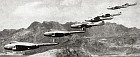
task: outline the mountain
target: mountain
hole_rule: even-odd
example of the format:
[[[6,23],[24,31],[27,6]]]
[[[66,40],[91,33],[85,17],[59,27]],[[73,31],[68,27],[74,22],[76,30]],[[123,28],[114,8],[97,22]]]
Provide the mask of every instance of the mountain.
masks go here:
[[[58,38],[55,38],[56,42],[60,43],[60,44],[55,46],[51,46],[41,47],[37,49],[27,51],[26,50],[24,54],[27,55],[38,53],[39,53],[52,49],[57,49],[69,47],[70,48],[77,48],[81,47],[87,49],[88,51],[89,49],[91,53],[96,53],[91,51],[95,51],[100,52],[106,51],[110,51],[111,48],[109,48],[110,45],[115,44],[117,46],[122,46],[128,44],[130,45],[140,43],[139,38],[138,38],[140,35],[140,29],[135,28],[128,28],[122,25],[114,23],[109,23],[107,22],[106,24],[102,26],[98,26],[90,28],[88,28],[86,32],[81,34],[74,34],[71,36],[62,37]],[[27,28],[22,28],[17,30],[15,29],[5,29],[2,31],[0,31],[0,46],[1,44],[0,52],[3,52],[3,46],[11,41],[17,41],[39,43],[43,43],[52,42],[52,38],[50,37],[45,37],[43,34],[43,33],[52,29],[61,30],[69,30],[67,31],[74,30],[78,30],[80,29],[76,29],[70,28],[70,25],[74,24],[76,22],[68,22],[64,24],[60,24],[59,22],[51,21],[49,22],[45,21],[42,23],[35,21]],[[106,44],[98,42],[99,39],[104,39],[104,38],[109,40],[109,43]],[[92,39],[87,39],[83,37],[89,37]],[[91,40],[93,39],[97,40],[95,41]],[[107,50],[105,49],[109,49]],[[110,44],[111,43],[113,44]]]

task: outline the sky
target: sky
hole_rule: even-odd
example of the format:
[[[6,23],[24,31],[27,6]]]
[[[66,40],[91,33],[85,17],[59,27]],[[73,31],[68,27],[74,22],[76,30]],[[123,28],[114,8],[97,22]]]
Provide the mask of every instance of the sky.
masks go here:
[[[114,23],[121,24],[127,27],[135,27],[140,28],[139,23],[140,25],[140,10],[140,4],[139,6],[140,0],[0,0],[0,30],[7,29],[12,29],[27,28],[32,22],[36,21],[40,22],[47,21],[56,21],[60,23],[71,22],[79,21],[80,22],[84,22],[84,20],[89,18],[90,17],[96,17],[96,16],[108,13],[112,13],[110,14],[122,12],[122,15],[114,17],[114,19],[106,22],[110,22]],[[115,10],[107,10],[106,8],[110,6],[113,6],[122,5],[126,3],[130,3],[130,4],[134,3],[137,2],[137,5],[135,6],[130,7],[123,9]]]

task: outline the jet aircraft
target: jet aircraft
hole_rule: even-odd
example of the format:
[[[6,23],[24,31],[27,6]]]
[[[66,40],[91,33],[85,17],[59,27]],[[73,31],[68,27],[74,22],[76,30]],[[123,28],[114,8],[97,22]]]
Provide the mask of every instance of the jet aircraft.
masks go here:
[[[5,45],[4,48],[6,50],[20,51],[31,50],[32,49],[36,49],[40,47],[41,46],[47,46],[58,45],[58,43],[44,43],[38,44],[26,42],[22,42],[12,41],[14,42],[10,42],[10,43]]]
[[[137,3],[131,4],[127,3],[121,6],[127,6],[125,7],[137,5]]]
[[[92,18],[89,20],[84,20],[87,22],[97,22],[105,20],[110,20],[114,18],[111,16],[110,17],[104,16],[98,16],[94,18]]]
[[[49,31],[44,33],[44,36],[55,37],[61,37],[66,36],[77,33],[84,33],[86,31],[65,31],[59,30],[55,30],[53,31]]]
[[[108,13],[104,15],[98,16],[99,17],[105,18],[108,17],[112,17],[121,15],[121,12],[120,12],[116,14],[110,14]]]
[[[120,6],[110,7],[106,9],[110,10],[114,10],[124,8],[128,8],[126,7],[137,5],[137,3],[131,4],[127,3],[125,4]]]
[[[123,8],[127,8],[127,6],[114,6],[116,7],[112,7],[106,8],[109,10],[114,10]]]
[[[85,31],[85,28],[89,28],[95,26],[101,26],[105,24],[104,21],[100,21],[102,22],[89,23],[83,23],[75,24],[71,25],[71,28],[83,28],[81,29]]]
[[[84,20],[87,22],[98,22],[104,20],[109,20],[113,19],[114,16],[118,16],[121,15],[121,11],[120,13],[114,14],[107,14],[95,17],[96,18],[92,18],[89,20]]]

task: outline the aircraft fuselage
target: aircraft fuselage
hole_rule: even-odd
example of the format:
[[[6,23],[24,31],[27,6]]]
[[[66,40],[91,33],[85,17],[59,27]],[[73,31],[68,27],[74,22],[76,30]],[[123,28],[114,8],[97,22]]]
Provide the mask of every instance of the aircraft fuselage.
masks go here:
[[[20,51],[29,50],[39,48],[41,46],[46,46],[57,45],[59,43],[45,43],[37,44],[33,43],[21,42],[14,42],[16,43],[11,43],[4,46],[4,49],[7,50]]]
[[[16,46],[11,47],[13,46],[9,47],[5,47],[3,48],[7,50],[20,51],[29,50],[39,48],[39,46],[19,46],[21,45],[18,46],[14,45]]]
[[[44,36],[55,37],[61,37],[70,35],[76,33],[84,33],[84,31],[51,31],[53,32],[49,31],[51,32],[46,32],[45,31]]]

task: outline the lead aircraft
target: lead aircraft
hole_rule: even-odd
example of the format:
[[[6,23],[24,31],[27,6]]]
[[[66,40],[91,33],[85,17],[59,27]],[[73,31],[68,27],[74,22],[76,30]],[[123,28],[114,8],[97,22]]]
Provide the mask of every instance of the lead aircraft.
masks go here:
[[[137,5],[137,3],[131,4],[127,3],[125,4],[120,6],[116,6],[107,8],[109,10],[115,10],[123,8],[128,8],[126,7]]]
[[[14,41],[10,42],[10,43],[5,45],[4,48],[6,50],[20,51],[31,50],[32,49],[36,49],[40,47],[41,46],[47,46],[58,45],[58,43],[44,43],[38,44],[26,42],[23,42]]]
[[[127,3],[121,6],[128,6],[126,7],[130,6],[134,6],[138,4],[137,3],[131,4]]]

